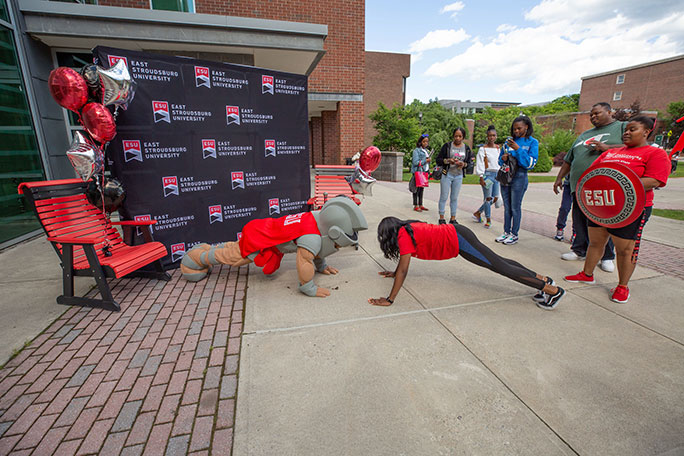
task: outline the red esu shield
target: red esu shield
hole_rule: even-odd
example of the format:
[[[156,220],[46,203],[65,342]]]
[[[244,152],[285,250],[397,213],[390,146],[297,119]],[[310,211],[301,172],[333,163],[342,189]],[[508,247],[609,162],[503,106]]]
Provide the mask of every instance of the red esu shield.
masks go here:
[[[639,177],[628,167],[619,163],[604,163],[593,165],[584,172],[578,181],[576,197],[580,208],[587,217],[595,223],[608,228],[619,228],[628,225],[636,220],[643,212],[645,201],[645,190]]]

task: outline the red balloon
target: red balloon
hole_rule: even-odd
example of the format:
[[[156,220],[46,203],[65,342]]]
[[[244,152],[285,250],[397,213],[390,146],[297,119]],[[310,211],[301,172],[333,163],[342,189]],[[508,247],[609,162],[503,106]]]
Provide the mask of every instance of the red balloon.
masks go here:
[[[86,103],[88,96],[88,88],[86,82],[80,74],[71,68],[63,67],[59,67],[50,73],[48,82],[50,93],[59,105],[72,111],[77,112]]]
[[[359,167],[367,173],[371,173],[377,169],[380,163],[381,159],[381,152],[377,147],[373,146],[369,146],[362,152],[359,161]]]
[[[81,112],[81,116],[84,126],[90,135],[96,140],[102,143],[110,141],[116,134],[116,127],[114,119],[110,111],[103,104],[91,102],[86,105]]]

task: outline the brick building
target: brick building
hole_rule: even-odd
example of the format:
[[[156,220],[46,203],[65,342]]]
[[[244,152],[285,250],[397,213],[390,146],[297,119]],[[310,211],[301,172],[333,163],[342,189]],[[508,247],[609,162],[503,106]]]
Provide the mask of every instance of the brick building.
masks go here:
[[[616,108],[628,108],[634,101],[639,101],[642,110],[654,110],[665,112],[669,103],[684,100],[684,54],[675,57],[583,77],[582,82],[579,103],[579,111],[588,111],[595,102],[606,101]]]
[[[377,133],[368,115],[376,111],[380,102],[390,108],[395,104],[404,105],[406,101],[405,96],[406,80],[410,75],[410,54],[403,54],[366,51],[366,60],[364,104],[364,146],[372,145],[373,138]]]

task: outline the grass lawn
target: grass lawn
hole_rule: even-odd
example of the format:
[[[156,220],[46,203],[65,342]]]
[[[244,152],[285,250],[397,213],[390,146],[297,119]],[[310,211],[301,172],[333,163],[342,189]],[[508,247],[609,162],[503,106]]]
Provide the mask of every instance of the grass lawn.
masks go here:
[[[684,210],[661,209],[657,209],[653,208],[652,215],[668,218],[676,220],[684,220]]]

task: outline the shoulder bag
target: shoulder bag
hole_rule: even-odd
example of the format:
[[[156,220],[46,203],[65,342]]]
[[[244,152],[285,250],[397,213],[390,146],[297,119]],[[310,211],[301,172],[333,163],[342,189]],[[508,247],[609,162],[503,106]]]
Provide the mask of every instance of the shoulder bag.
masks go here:
[[[497,173],[496,179],[504,186],[510,185],[517,171],[518,166],[516,158],[515,160],[510,154],[508,160],[504,162]]]

